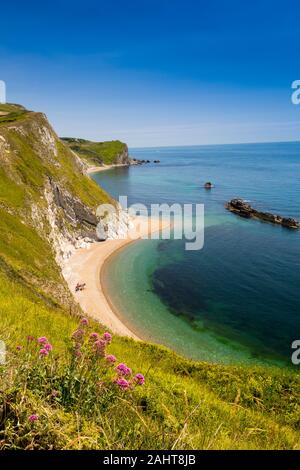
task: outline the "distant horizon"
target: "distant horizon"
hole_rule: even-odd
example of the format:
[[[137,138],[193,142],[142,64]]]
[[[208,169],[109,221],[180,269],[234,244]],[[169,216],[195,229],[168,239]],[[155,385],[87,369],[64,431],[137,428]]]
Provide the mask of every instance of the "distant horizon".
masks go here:
[[[173,148],[196,147],[205,147],[220,146],[243,145],[254,145],[275,144],[298,143],[300,144],[300,140],[280,140],[276,141],[267,141],[245,142],[233,142],[229,143],[203,144],[198,144],[176,145],[153,146],[136,147],[128,146],[129,151],[130,150],[136,150],[168,148]]]
[[[267,144],[286,143],[300,143],[300,136],[299,140],[295,139],[287,140],[270,140],[239,142],[231,142],[209,143],[186,144],[168,145],[158,145],[134,146],[128,145],[126,141],[123,140],[123,143],[127,144],[128,148],[131,149],[169,148],[192,147],[214,146],[237,145]],[[80,139],[89,140],[93,142],[103,142],[107,140],[90,139],[81,135],[59,135],[60,138],[75,138]],[[6,104],[21,106],[25,106],[23,104],[14,102],[10,102]],[[41,110],[37,111],[32,109],[28,109],[28,111],[37,112],[45,112]],[[109,140],[119,140],[121,139],[115,138]],[[55,131],[55,125],[53,124]],[[300,121],[299,126],[300,128]]]

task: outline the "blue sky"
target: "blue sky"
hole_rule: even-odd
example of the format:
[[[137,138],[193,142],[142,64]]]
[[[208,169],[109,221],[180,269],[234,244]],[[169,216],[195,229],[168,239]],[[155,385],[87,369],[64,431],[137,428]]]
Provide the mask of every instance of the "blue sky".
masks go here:
[[[1,4],[0,65],[0,79],[7,81],[7,101],[21,103],[32,109],[45,112],[60,136],[76,136],[95,140],[122,139],[132,146],[188,145],[222,143],[300,140],[300,106],[291,105],[291,82],[300,78],[299,36],[300,8],[296,1],[283,2],[256,0],[247,3],[242,1],[150,0],[62,1],[54,0],[50,2],[17,1]]]

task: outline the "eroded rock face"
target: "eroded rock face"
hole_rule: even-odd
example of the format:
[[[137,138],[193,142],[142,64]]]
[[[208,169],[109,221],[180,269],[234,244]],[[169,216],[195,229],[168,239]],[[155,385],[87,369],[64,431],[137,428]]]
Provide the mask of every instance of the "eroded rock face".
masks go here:
[[[47,202],[46,218],[50,227],[50,231],[48,236],[56,254],[56,261],[62,268],[66,259],[67,260],[77,248],[88,248],[92,242],[105,240],[105,229],[103,229],[103,234],[100,239],[98,235],[98,226],[100,227],[101,223],[92,211],[79,200],[73,196],[52,179],[50,177],[45,189],[45,198]],[[42,219],[44,213],[40,211],[41,213],[39,218]]]
[[[97,218],[93,212],[89,210],[86,206],[84,206],[80,200],[73,197],[67,191],[63,189],[51,179],[49,179],[50,185],[53,191],[54,201],[56,205],[64,210],[65,215],[71,224],[75,225],[82,224],[86,226],[91,228],[96,227],[98,222]]]
[[[126,144],[124,147],[124,149],[121,153],[117,155],[115,163],[118,164],[130,164],[130,162],[128,152],[128,148]]]
[[[266,212],[261,212],[254,209],[250,204],[239,198],[235,198],[230,201],[225,205],[226,209],[244,218],[253,218],[264,221],[270,223],[281,225],[284,227],[292,229],[300,229],[300,223],[293,218],[286,218],[279,215]]]
[[[102,241],[110,239],[126,238],[128,230],[130,226],[130,219],[127,213],[120,207],[115,212],[105,217],[99,217],[86,206],[78,199],[73,196],[65,189],[49,177],[49,183],[45,191],[45,197],[48,205],[47,216],[48,222],[51,228],[50,239],[57,255],[56,259],[60,265],[64,265],[64,260],[68,259],[77,248],[88,248],[91,243]]]

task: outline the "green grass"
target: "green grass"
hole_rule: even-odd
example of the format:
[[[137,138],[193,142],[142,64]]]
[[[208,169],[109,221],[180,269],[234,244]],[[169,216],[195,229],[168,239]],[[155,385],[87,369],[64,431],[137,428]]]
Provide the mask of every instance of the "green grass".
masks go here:
[[[83,203],[95,208],[101,203],[112,203],[112,198],[103,190],[89,177],[79,174],[75,164],[74,159],[70,159],[70,155],[68,150],[62,143],[58,142],[57,145],[59,153],[59,159],[62,169],[55,171],[54,175],[58,176],[59,175],[65,187],[69,189],[74,194],[81,199]]]
[[[20,208],[23,207],[25,200],[25,190],[21,186],[17,184],[5,173],[4,169],[0,167],[0,203],[8,206],[12,206],[16,208]]]
[[[74,329],[77,321],[76,311],[72,312],[72,309],[63,308],[59,305],[50,302],[47,297],[43,296],[29,284],[10,269],[5,270],[2,264],[0,272],[0,322],[1,320],[0,335],[1,339],[6,343],[10,351],[14,351],[16,345],[23,342],[29,333],[37,337],[46,332],[53,342],[57,353],[63,356],[65,352],[65,338],[69,336]]]
[[[40,278],[49,282],[52,280],[58,282],[60,278],[59,270],[54,260],[54,253],[49,250],[49,244],[37,234],[36,230],[26,225],[16,217],[0,209],[0,229],[1,233],[0,242],[0,259],[4,260],[6,264],[10,266],[18,275]]]
[[[3,124],[13,122],[18,120],[24,117],[24,115],[29,112],[26,109],[19,105],[11,104],[0,104],[0,127],[2,123]]]
[[[299,445],[299,410],[295,405],[295,393],[299,388],[299,375],[275,369],[237,367],[205,364],[188,361],[163,348],[119,337],[115,337],[107,352],[115,354],[120,362],[126,362],[135,373],[141,371],[146,377],[146,384],[132,391],[119,392],[110,381],[114,374],[103,369],[103,359],[93,368],[89,359],[80,363],[80,367],[71,367],[72,359],[70,344],[70,335],[76,324],[74,318],[24,302],[18,298],[15,306],[27,314],[14,316],[14,323],[9,325],[8,320],[0,325],[5,331],[14,330],[6,338],[10,352],[7,365],[2,371],[2,405],[5,410],[5,430],[0,433],[2,448],[67,449],[281,449],[296,449]],[[26,337],[29,333],[35,336],[46,335],[53,345],[52,358],[47,358],[43,364],[34,357],[24,360],[24,353],[15,353],[15,347],[21,344],[26,351]],[[31,413],[37,413],[40,419],[34,426],[27,422]],[[104,332],[100,326],[91,322],[90,331]],[[105,382],[99,390],[96,385],[99,379]],[[58,396],[53,399],[52,390],[58,391]]]
[[[87,140],[81,139],[67,138],[63,138],[62,141],[66,144],[89,164],[92,165],[113,164],[117,162],[119,156],[127,152],[127,145],[117,140],[116,141],[98,142],[92,142]]]
[[[21,204],[26,205],[26,201],[24,201],[24,193],[29,194],[30,205],[32,200],[40,201],[41,193],[44,188],[46,178],[51,177],[60,183],[76,197],[78,197],[85,204],[95,209],[101,203],[106,203],[112,201],[111,197],[96,184],[93,180],[79,172],[76,160],[68,148],[57,139],[55,145],[57,153],[56,157],[52,157],[47,154],[42,145],[37,144],[40,137],[35,126],[48,126],[43,116],[39,113],[29,113],[22,123],[22,127],[25,131],[27,135],[8,129],[3,129],[3,136],[9,136],[8,140],[11,148],[14,153],[10,153],[6,167],[0,168],[0,181],[1,185],[0,194],[0,199],[15,206]]]
[[[108,352],[115,354],[118,360],[127,364],[136,372],[141,371],[146,377],[145,385],[133,393],[116,394],[106,390],[103,396],[95,396],[95,376],[91,377],[84,386],[86,401],[77,403],[53,401],[49,392],[49,386],[61,381],[69,369],[70,359],[70,337],[78,322],[76,313],[51,304],[30,286],[22,282],[15,273],[8,271],[0,275],[0,337],[6,342],[9,352],[7,365],[2,371],[2,405],[4,410],[9,405],[3,424],[5,430],[0,435],[2,448],[51,448],[83,449],[88,448],[129,449],[133,448],[156,449],[174,448],[179,449],[270,449],[292,449],[299,447],[299,403],[300,375],[292,371],[277,368],[216,365],[189,361],[162,347],[116,336]],[[24,377],[20,382],[20,372],[24,366],[22,356],[15,352],[17,345],[25,346],[27,334],[36,337],[47,336],[53,345],[54,370],[40,371],[41,386],[29,386]],[[28,423],[28,416],[34,412],[40,414],[40,421],[32,428]],[[87,411],[90,402],[94,403],[96,398],[107,405],[103,408]],[[103,332],[103,327],[91,321],[91,331]]]
[[[76,160],[62,142],[55,140],[55,155],[40,139],[40,130],[47,125],[42,115],[30,112],[15,124],[22,127],[20,133],[3,124],[0,131],[10,146],[10,150],[1,154],[0,175],[0,337],[7,345],[7,363],[0,367],[1,380],[0,403],[0,448],[5,449],[259,449],[300,449],[300,376],[292,370],[266,367],[228,366],[190,361],[163,347],[116,336],[108,349],[117,359],[146,376],[145,385],[128,391],[119,391],[112,382],[114,372],[105,368],[103,360],[96,364],[88,353],[78,365],[74,365],[70,336],[77,326],[81,311],[72,299],[55,261],[53,249],[45,236],[49,228],[42,216],[39,221],[45,225],[42,231],[34,225],[31,215],[32,205],[45,210],[44,186],[49,176],[91,208],[96,208],[100,202],[112,200],[92,180],[80,173]],[[36,352],[26,353],[26,339],[29,334],[38,337],[45,335],[53,345],[53,352],[43,361],[37,358]],[[102,326],[90,320],[90,331],[104,332]],[[39,414],[39,420],[33,424],[27,420],[32,413]],[[15,350],[18,345],[24,346],[20,353]],[[99,388],[97,383],[104,380],[104,385]],[[52,393],[54,389],[59,392],[56,398]],[[84,352],[90,347],[86,344]]]

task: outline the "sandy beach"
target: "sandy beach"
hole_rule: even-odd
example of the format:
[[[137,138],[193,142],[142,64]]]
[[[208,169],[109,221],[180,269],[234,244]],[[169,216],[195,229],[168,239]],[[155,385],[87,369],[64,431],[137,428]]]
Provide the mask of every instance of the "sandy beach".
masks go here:
[[[109,258],[119,250],[138,239],[143,237],[148,234],[156,232],[169,226],[169,222],[156,220],[150,219],[141,216],[133,219],[133,229],[129,231],[127,239],[117,239],[91,244],[89,248],[76,250],[66,263],[63,270],[63,274],[75,299],[80,305],[85,314],[93,318],[109,328],[113,332],[117,334],[134,338],[139,339],[121,320],[118,314],[114,309],[110,301],[106,296],[101,281],[101,272],[105,263],[109,262]],[[75,287],[77,283],[86,283],[86,287],[83,291],[75,292]],[[133,237],[133,230],[138,230],[139,234],[138,238]]]
[[[87,174],[90,174],[105,171],[114,168],[123,167],[127,167],[130,165],[126,164],[112,164],[112,165],[94,166],[90,167],[86,170],[87,172]]]

